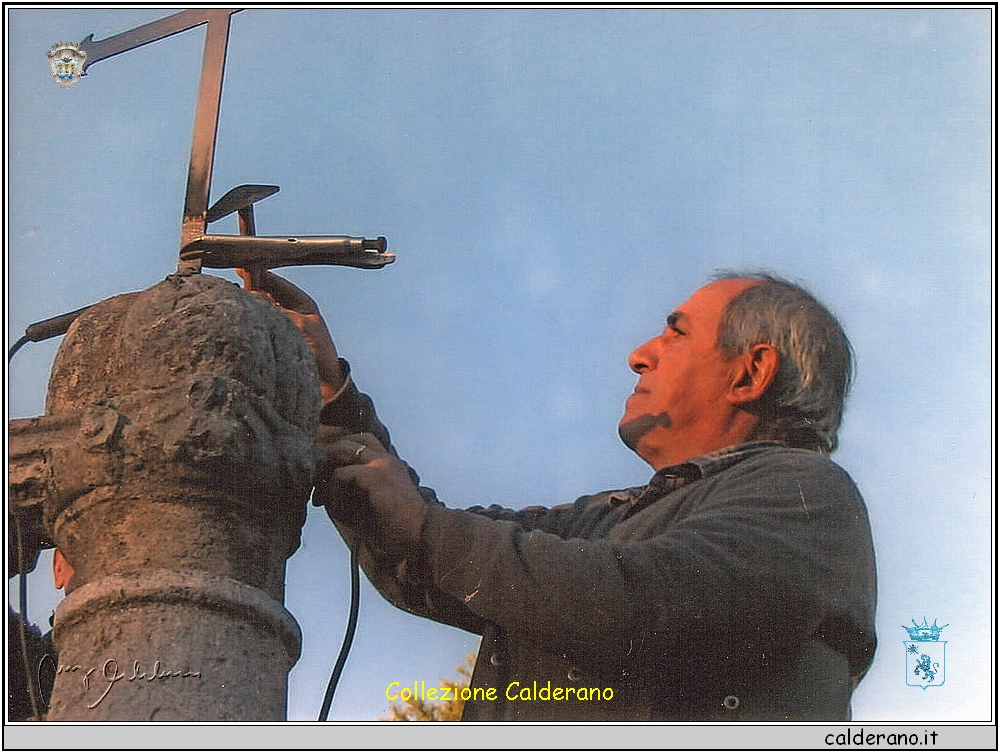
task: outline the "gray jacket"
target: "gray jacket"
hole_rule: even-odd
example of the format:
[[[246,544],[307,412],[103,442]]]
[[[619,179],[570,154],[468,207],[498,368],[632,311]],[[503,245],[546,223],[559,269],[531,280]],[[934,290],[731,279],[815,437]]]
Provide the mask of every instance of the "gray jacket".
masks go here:
[[[869,666],[874,654],[875,567],[871,534],[863,500],[848,474],[822,454],[756,441],[658,471],[647,486],[581,497],[574,503],[551,508],[453,510],[440,505],[430,490],[422,489],[431,504],[418,551],[388,552],[363,534],[355,540],[366,575],[389,601],[408,611],[483,635],[471,686],[476,697],[465,704],[464,720],[817,720],[850,720],[850,694]],[[323,421],[372,432],[389,441],[366,396],[353,394],[346,414],[326,410]]]

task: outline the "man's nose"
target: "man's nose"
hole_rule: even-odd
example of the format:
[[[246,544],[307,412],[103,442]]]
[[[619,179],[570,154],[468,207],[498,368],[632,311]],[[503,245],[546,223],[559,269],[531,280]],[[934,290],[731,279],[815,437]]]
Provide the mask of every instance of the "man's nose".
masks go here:
[[[645,371],[654,367],[656,362],[655,356],[652,345],[652,340],[635,349],[629,356],[627,360],[632,371],[638,374],[641,374]]]

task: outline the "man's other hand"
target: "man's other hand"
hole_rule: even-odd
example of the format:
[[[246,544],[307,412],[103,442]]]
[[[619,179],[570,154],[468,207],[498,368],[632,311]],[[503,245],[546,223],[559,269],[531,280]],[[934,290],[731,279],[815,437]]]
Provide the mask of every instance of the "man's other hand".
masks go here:
[[[252,276],[250,271],[236,268],[236,273],[243,279],[245,290],[273,304],[288,317],[303,334],[315,358],[321,383],[321,397],[324,404],[339,393],[346,377],[341,367],[335,346],[317,305],[311,297],[292,283],[268,271],[255,272]]]
[[[374,532],[383,546],[397,546],[408,549],[418,545],[428,505],[420,493],[404,463],[385,449],[373,435],[366,433],[338,437],[332,432],[326,435],[321,432],[320,441],[327,453],[317,472],[317,481],[314,502],[325,505],[333,520],[355,525],[362,520],[374,526]]]

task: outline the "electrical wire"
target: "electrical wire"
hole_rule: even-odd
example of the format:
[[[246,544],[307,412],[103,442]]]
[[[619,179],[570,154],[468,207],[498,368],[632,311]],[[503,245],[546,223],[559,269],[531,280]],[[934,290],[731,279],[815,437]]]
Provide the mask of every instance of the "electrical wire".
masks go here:
[[[331,676],[324,698],[318,721],[327,721],[334,694],[350,651],[357,625],[359,609],[360,585],[360,573],[355,549],[351,548],[350,566],[351,570],[351,597],[349,617],[344,639],[341,649],[333,669]]]
[[[37,694],[34,679],[30,671],[26,631],[28,615],[27,574],[24,567],[23,550],[20,521],[17,515],[10,516],[14,523],[18,553],[19,605],[20,616],[19,625],[19,637],[26,682],[33,713],[36,719],[40,718],[39,703],[40,687]],[[31,340],[26,333],[10,349],[8,355],[8,364],[22,346]]]
[[[19,518],[15,514],[12,518],[14,522],[18,552],[19,582],[19,606],[20,612],[19,629],[21,650],[26,682],[33,713],[35,719],[40,719],[39,702],[40,689],[36,694],[35,682],[30,670],[30,664],[27,646],[26,627],[28,618],[27,607],[27,582],[24,567],[21,528]]]
[[[30,338],[25,334],[11,347],[8,353],[8,363],[23,345],[30,341]]]

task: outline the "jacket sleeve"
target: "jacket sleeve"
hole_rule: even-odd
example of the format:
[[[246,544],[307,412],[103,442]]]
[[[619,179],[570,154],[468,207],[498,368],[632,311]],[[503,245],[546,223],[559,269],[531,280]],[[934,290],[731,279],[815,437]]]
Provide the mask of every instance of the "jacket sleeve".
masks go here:
[[[363,521],[335,519],[334,523],[349,546],[357,552],[358,561],[372,585],[392,604],[403,610],[455,626],[473,633],[482,634],[484,627],[483,618],[468,609],[451,595],[438,589],[431,584],[423,563],[424,557],[407,557],[400,553],[383,549]],[[384,447],[398,457],[388,430],[378,418],[372,399],[358,390],[350,376],[350,365],[345,359],[339,361],[347,380],[340,394],[323,406],[320,417],[321,424],[340,427],[347,433],[369,433],[375,436]],[[419,485],[419,475],[407,464],[411,477],[426,501],[432,506],[443,508],[433,489]]]
[[[527,530],[517,522],[436,507],[429,510],[422,538],[429,576],[435,587],[459,600],[472,612],[544,650],[594,665],[620,662],[637,668],[663,665],[663,657],[726,656],[733,666],[758,666],[817,636],[843,648],[856,675],[869,665],[875,634],[864,640],[874,607],[874,566],[868,522],[861,498],[846,472],[816,453],[789,451],[765,467],[750,460],[700,482],[698,490],[689,490],[690,508],[662,530],[644,539],[566,538],[540,530]]]
[[[372,434],[387,448],[392,448],[388,430],[378,419],[372,399],[358,390],[351,377],[350,364],[342,357],[339,362],[346,380],[338,395],[326,403],[321,410],[320,423],[324,425],[341,427],[349,433],[358,433],[367,432]]]

